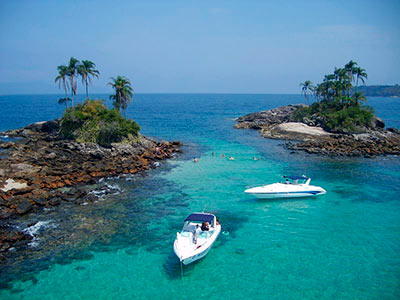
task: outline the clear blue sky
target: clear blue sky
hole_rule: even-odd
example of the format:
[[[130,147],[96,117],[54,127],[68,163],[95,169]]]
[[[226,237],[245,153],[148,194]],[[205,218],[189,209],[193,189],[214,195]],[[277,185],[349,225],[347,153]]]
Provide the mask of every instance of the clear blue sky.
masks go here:
[[[54,83],[57,65],[66,64],[70,56],[94,61],[101,73],[101,80],[95,80],[91,92],[109,92],[106,84],[111,76],[124,75],[131,79],[136,92],[268,93],[299,93],[299,83],[308,79],[318,82],[336,66],[341,67],[352,58],[366,69],[369,76],[368,84],[389,84],[400,83],[400,1],[372,1],[368,0],[354,1],[312,1],[220,1],[192,0],[172,1],[34,1],[2,0],[0,4],[0,94],[59,93],[58,87]],[[85,92],[80,85],[78,92]]]

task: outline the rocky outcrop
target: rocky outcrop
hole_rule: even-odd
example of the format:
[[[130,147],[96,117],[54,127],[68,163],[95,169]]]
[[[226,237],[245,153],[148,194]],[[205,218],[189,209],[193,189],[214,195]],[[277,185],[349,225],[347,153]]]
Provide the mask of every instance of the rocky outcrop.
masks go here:
[[[244,116],[237,118],[235,128],[239,129],[264,129],[267,127],[271,127],[277,124],[285,123],[290,122],[294,122],[294,114],[298,108],[305,107],[305,104],[298,104],[292,105],[284,106],[269,110],[248,114]]]
[[[105,148],[93,143],[79,143],[72,141],[59,139],[57,133],[59,129],[58,121],[36,123],[21,129],[8,131],[1,134],[19,138],[16,142],[0,143],[0,148],[4,149],[0,161],[0,220],[17,217],[36,211],[42,207],[58,206],[62,201],[78,203],[89,197],[88,193],[78,187],[83,185],[97,182],[100,177],[117,176],[124,174],[134,174],[148,170],[156,165],[162,160],[173,157],[179,150],[181,142],[157,142],[142,136],[134,142],[112,144],[112,148]]]
[[[327,139],[317,139],[299,142],[297,143],[287,142],[286,147],[291,150],[301,150],[311,154],[320,154],[332,156],[362,156],[372,158],[378,155],[390,154],[393,155],[400,155],[400,135],[387,132],[379,136],[373,133],[365,134],[359,134],[350,136],[342,135],[335,135]]]
[[[12,228],[6,225],[2,225],[1,227],[0,225],[0,260],[5,259],[4,253],[11,250],[16,247],[23,246],[27,245],[32,239],[30,235]]]
[[[300,150],[309,153],[333,156],[357,156],[374,157],[377,155],[389,154],[400,155],[400,131],[394,128],[384,129],[385,123],[380,119],[375,116],[369,128],[362,128],[361,133],[353,134],[340,134],[325,131],[321,126],[324,120],[317,118],[303,118],[302,122],[294,122],[294,116],[297,109],[305,106],[300,104],[280,107],[270,110],[246,115],[237,119],[235,128],[255,129],[260,130],[262,136],[266,138],[281,139],[291,141],[286,143],[286,147],[291,150]]]
[[[297,122],[286,122],[288,123],[276,124],[272,126],[267,126],[261,129],[262,136],[275,139],[298,140],[312,140],[316,138],[322,139],[328,137],[332,134],[324,130],[320,127],[310,126],[306,124]]]

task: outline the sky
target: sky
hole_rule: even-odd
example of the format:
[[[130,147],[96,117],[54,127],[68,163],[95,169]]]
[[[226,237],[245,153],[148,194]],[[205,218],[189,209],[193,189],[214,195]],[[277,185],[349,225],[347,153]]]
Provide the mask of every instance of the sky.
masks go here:
[[[0,94],[52,94],[62,92],[54,82],[58,65],[66,64],[71,56],[81,60],[87,59],[94,62],[101,74],[99,79],[95,79],[89,91],[93,93],[108,93],[112,90],[107,84],[111,77],[121,75],[131,79],[135,93],[300,93],[299,83],[309,79],[315,83],[321,82],[324,75],[332,72],[335,67],[343,67],[351,58],[369,73],[367,84],[400,84],[400,1],[371,0],[265,1],[248,0],[244,1],[195,0],[99,1],[40,1],[0,0]],[[84,93],[83,85],[79,85],[77,93]]]

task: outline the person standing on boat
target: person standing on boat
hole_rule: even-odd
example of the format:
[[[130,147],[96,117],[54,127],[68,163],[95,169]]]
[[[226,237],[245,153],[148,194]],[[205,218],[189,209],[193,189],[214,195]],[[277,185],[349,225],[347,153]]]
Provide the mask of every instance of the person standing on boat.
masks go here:
[[[200,226],[198,225],[197,224],[193,233],[193,240],[194,244],[197,244],[197,238],[200,233]]]

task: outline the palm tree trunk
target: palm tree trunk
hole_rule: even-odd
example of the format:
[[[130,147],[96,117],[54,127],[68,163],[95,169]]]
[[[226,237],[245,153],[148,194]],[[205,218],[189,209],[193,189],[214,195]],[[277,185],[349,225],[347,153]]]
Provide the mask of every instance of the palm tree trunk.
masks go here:
[[[88,98],[88,83],[87,76],[85,81],[86,83],[86,98]]]
[[[70,77],[71,85],[71,107],[75,106],[74,105],[74,83],[73,76]]]
[[[121,104],[122,99],[121,98],[121,93],[119,89],[118,94],[119,109],[120,114],[121,112],[122,104],[121,106],[122,102]]]
[[[67,90],[65,82],[65,80],[63,80],[63,86],[65,93],[66,105],[66,109],[68,104],[67,97]]]
[[[356,92],[358,92],[358,81],[359,77],[357,74],[356,87]]]

